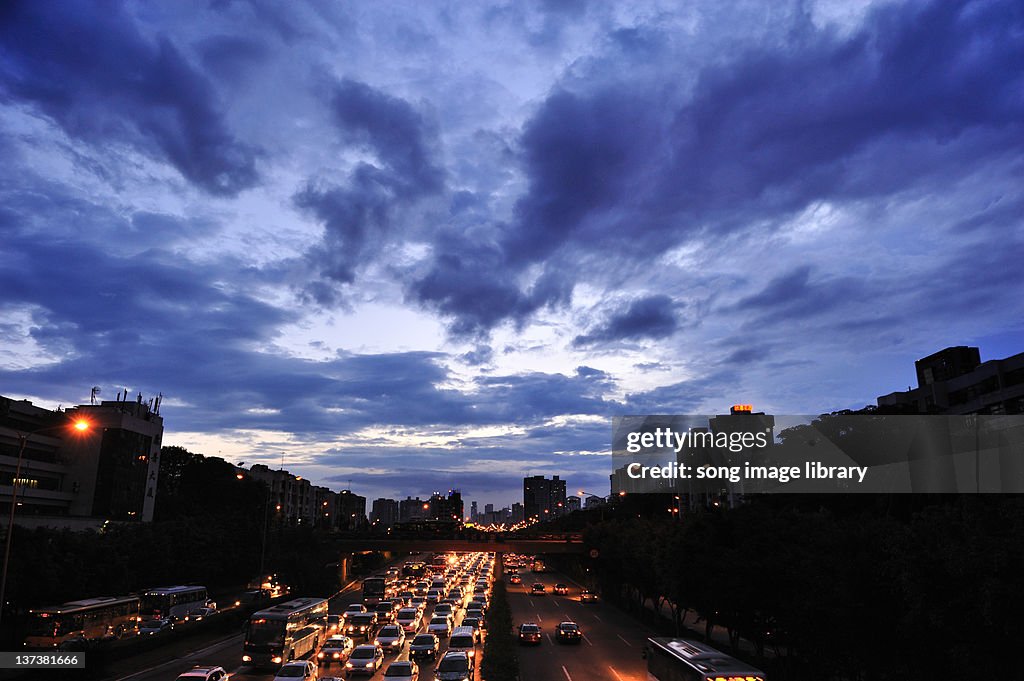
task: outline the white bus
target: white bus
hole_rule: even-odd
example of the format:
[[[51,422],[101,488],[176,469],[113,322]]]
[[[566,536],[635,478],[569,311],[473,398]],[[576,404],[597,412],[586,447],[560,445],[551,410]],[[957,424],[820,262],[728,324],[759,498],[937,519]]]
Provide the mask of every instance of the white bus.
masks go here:
[[[279,666],[289,661],[314,655],[321,642],[326,640],[325,628],[328,611],[328,600],[321,598],[299,598],[254,613],[247,622],[242,661],[254,666],[267,667]]]
[[[706,644],[690,640],[666,638],[648,638],[644,652],[648,666],[647,677],[648,681],[766,681],[765,673],[747,664],[729,656]]]
[[[139,610],[139,599],[134,596],[118,597],[100,597],[69,602],[62,605],[29,610],[28,633],[23,645],[31,649],[54,649],[71,640],[93,641],[120,637],[134,633],[138,630]]]
[[[166,619],[183,620],[191,610],[206,606],[209,599],[206,586],[174,586],[149,589],[140,595],[141,604],[140,613],[143,619]]]

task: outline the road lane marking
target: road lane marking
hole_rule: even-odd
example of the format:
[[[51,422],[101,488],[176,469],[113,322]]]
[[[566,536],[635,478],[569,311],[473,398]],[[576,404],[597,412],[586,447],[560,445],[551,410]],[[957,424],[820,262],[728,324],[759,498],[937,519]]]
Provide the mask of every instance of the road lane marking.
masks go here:
[[[550,635],[551,634],[545,633],[545,635],[548,639],[549,640],[549,644],[554,645],[554,643]]]
[[[594,614],[593,617],[599,621],[602,621],[600,617],[598,615]]]
[[[633,647],[631,643],[619,634],[616,635],[628,646]]]
[[[593,644],[585,634],[581,634],[583,639],[590,645],[593,646]]]
[[[572,678],[564,665],[563,664],[562,669],[568,681],[573,681]]]
[[[613,667],[609,666],[609,668],[617,679],[619,680],[617,681],[623,681],[622,677],[619,674]]]

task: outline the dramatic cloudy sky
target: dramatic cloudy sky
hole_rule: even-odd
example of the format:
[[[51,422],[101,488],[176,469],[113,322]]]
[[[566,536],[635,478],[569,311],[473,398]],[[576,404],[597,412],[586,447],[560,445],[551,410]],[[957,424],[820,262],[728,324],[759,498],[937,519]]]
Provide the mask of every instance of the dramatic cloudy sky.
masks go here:
[[[213,0],[206,2],[4,2],[0,17],[0,393],[51,407],[87,401],[92,385],[112,400],[120,388],[165,397],[166,442],[235,461],[278,463],[337,490],[348,486],[372,498],[462,487],[466,498],[505,504],[519,498],[524,474],[563,474],[572,488],[606,493],[611,414],[720,413],[739,400],[776,413],[813,413],[862,405],[913,382],[913,360],[951,344],[979,344],[984,360],[1024,351],[1024,8],[1018,0],[915,2],[693,2],[319,3]]]

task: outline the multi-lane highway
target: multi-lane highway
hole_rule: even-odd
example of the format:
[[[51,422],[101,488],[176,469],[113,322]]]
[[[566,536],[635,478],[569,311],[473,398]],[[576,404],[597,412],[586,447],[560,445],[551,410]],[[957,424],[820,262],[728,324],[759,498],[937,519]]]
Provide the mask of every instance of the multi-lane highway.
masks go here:
[[[535,681],[642,681],[646,678],[646,666],[642,656],[643,644],[649,632],[634,620],[615,608],[600,602],[583,604],[579,600],[580,588],[561,575],[551,573],[539,574],[523,572],[521,585],[507,585],[515,627],[524,622],[538,623],[543,632],[541,645],[535,646],[520,646],[520,678]],[[575,621],[584,634],[579,644],[558,644],[554,628],[562,621]],[[536,596],[529,594],[532,583],[543,583],[546,588],[546,595]],[[569,585],[569,595],[555,595],[552,589],[557,582]]]
[[[642,681],[646,678],[645,665],[642,655],[644,640],[650,633],[637,622],[612,606],[601,602],[580,603],[580,587],[561,575],[553,573],[536,574],[523,570],[521,585],[506,584],[515,627],[524,622],[535,622],[543,632],[540,646],[520,646],[520,677],[532,681]],[[176,659],[147,669],[114,677],[119,681],[174,681],[179,674],[201,664],[222,666],[230,673],[232,681],[270,681],[275,674],[240,664],[244,637],[241,633],[200,649],[186,652]],[[558,644],[554,628],[562,621],[576,621],[584,634],[579,644]],[[330,612],[339,613],[360,600],[361,592],[355,587],[331,600]],[[387,655],[384,666],[371,679],[380,680],[388,664],[397,659],[408,659],[408,642],[401,653]],[[420,678],[426,681],[433,679],[434,662],[424,661],[420,668]],[[340,665],[319,670],[321,676],[342,676]],[[536,596],[529,593],[533,583],[543,583],[546,588],[546,595]],[[565,583],[571,588],[568,595],[553,594],[555,583]],[[429,621],[433,606],[428,606],[420,630]],[[442,638],[438,660],[447,648],[447,639]],[[455,621],[458,625],[462,617],[461,612]]]

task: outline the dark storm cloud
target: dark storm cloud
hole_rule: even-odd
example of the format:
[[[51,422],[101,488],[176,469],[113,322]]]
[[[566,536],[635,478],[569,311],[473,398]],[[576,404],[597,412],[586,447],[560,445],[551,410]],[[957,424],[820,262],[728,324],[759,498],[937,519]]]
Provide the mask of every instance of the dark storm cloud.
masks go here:
[[[70,136],[95,145],[127,144],[148,155],[167,159],[185,178],[209,193],[230,196],[256,184],[255,150],[231,135],[207,78],[193,68],[174,44],[166,36],[150,41],[142,36],[130,18],[115,4],[13,2],[4,5],[0,22],[0,79],[4,96],[30,104],[59,125]]]
[[[464,245],[450,236],[439,244],[443,251],[434,258],[430,271],[408,286],[411,299],[432,308],[452,320],[448,330],[455,336],[473,337],[485,335],[494,326],[509,320],[521,325],[532,314],[542,308],[568,302],[572,287],[569,275],[560,269],[553,268],[543,274],[525,291],[519,286],[515,273],[506,267],[502,252],[494,245]]]
[[[248,70],[268,57],[267,47],[259,41],[232,35],[217,35],[201,40],[197,46],[204,69],[222,79],[233,80],[242,77]]]
[[[325,228],[324,240],[310,251],[309,257],[329,283],[352,284],[361,265],[374,258],[386,242],[398,235],[392,234],[397,212],[410,206],[419,198],[440,192],[444,185],[444,172],[433,160],[430,148],[434,134],[423,119],[408,102],[347,78],[336,84],[331,99],[331,112],[342,137],[348,143],[374,152],[377,164],[362,162],[352,171],[345,185],[335,185],[312,181],[294,197],[295,204],[313,215]],[[306,290],[320,304],[331,304],[338,301],[337,289],[323,282],[314,282]]]
[[[444,387],[452,378],[440,362],[446,356],[427,352],[344,355],[329,361],[312,361],[261,351],[295,315],[238,291],[227,268],[201,266],[179,255],[153,250],[130,256],[113,256],[86,243],[65,240],[46,243],[12,234],[0,261],[0,305],[30,306],[34,320],[29,335],[57,358],[30,369],[0,371],[5,390],[69,401],[67,391],[75,386],[132,384],[133,389],[163,392],[187,404],[173,408],[176,431],[220,432],[240,428],[283,430],[301,439],[343,433],[378,424],[414,427],[480,424],[530,423],[565,414],[600,414],[615,406],[601,397],[610,384],[608,375],[582,366],[575,376],[538,373],[477,379],[475,393],[467,394]],[[30,266],[41,261],[64,264],[49,270]]]
[[[572,343],[576,347],[581,347],[622,340],[661,339],[666,338],[675,333],[679,326],[675,310],[676,305],[670,297],[665,295],[652,295],[633,300],[623,307],[611,313],[607,319],[587,334],[577,336]]]
[[[332,112],[343,135],[351,141],[367,145],[374,151],[381,162],[391,172],[385,180],[399,196],[413,196],[439,191],[443,184],[443,172],[434,162],[428,147],[428,140],[432,135],[423,119],[408,102],[375,89],[364,83],[345,78],[335,88],[331,103]]]
[[[899,163],[898,151],[922,140],[948,145],[943,162],[955,168],[973,153],[957,146],[959,136],[978,128],[1019,148],[1024,101],[1018,96],[1024,47],[1012,35],[1022,27],[1021,9],[1010,2],[937,2],[882,8],[874,12],[861,32],[843,41],[809,28],[792,51],[755,51],[728,65],[703,71],[691,104],[679,112],[673,131],[677,161],[666,175],[666,187],[677,190],[678,205],[698,214],[759,205],[779,211],[798,209],[816,198],[889,194],[912,183],[932,170]]]
[[[996,0],[989,2],[942,2],[888,6],[870,12],[861,28],[848,36],[798,20],[784,45],[738,47],[734,57],[700,68],[692,91],[675,90],[673,83],[688,81],[664,59],[657,78],[637,78],[628,68],[618,75],[611,60],[595,60],[591,75],[583,64],[545,99],[523,129],[519,146],[529,188],[517,203],[513,223],[489,233],[487,266],[474,270],[453,253],[439,255],[429,278],[416,287],[420,301],[452,319],[452,329],[480,333],[512,319],[519,323],[533,311],[518,276],[529,266],[584,253],[606,253],[631,262],[646,262],[664,250],[694,239],[711,240],[739,230],[767,230],[816,202],[884,198],[914,186],[925,191],[980,171],[989,161],[1009,158],[1024,146],[1023,43],[1017,38],[1024,27],[1020,3]],[[486,313],[456,292],[474,280],[483,284]],[[589,273],[563,273],[562,293],[552,304],[569,298],[576,280]],[[628,36],[613,35],[615,50],[630,50]],[[798,273],[776,285],[809,286]],[[480,244],[469,244],[462,252],[476,254]],[[807,313],[790,306],[783,313]]]

